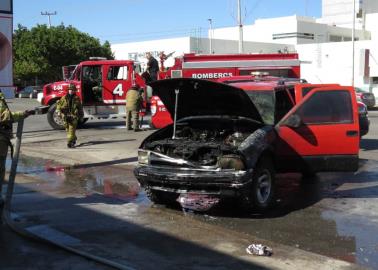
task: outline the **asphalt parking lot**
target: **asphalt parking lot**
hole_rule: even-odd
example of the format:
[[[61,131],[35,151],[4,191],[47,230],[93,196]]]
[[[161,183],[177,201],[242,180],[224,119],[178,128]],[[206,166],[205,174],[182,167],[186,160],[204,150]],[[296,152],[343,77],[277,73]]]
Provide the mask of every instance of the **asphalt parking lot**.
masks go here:
[[[298,174],[279,175],[277,208],[265,216],[241,213],[229,205],[210,213],[196,214],[153,205],[146,197],[134,178],[132,171],[137,159],[136,152],[142,139],[153,131],[148,130],[136,133],[125,131],[123,120],[101,121],[89,121],[86,127],[78,132],[78,148],[66,149],[64,132],[52,130],[48,125],[45,116],[30,117],[26,122],[13,205],[13,212],[18,225],[40,235],[47,236],[70,246],[121,264],[127,269],[208,269],[339,269],[378,268],[378,139],[378,111],[369,111],[371,124],[369,133],[361,140],[360,169],[354,173],[320,173],[315,181],[303,185]],[[25,265],[30,269],[108,269],[104,265],[95,263],[44,244],[30,241],[11,233],[4,225],[0,235],[0,251],[3,255],[0,264],[2,269],[24,269]],[[246,253],[245,248],[252,243],[262,243],[274,249],[272,257],[255,257]],[[12,110],[20,110],[38,105],[35,100],[21,99],[8,102]]]

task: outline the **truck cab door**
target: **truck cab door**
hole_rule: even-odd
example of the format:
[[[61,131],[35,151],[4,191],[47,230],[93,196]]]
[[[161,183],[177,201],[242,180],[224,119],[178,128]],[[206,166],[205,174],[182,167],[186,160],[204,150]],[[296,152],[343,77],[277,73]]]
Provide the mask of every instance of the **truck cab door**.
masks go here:
[[[131,87],[131,74],[132,70],[129,66],[125,65],[105,65],[104,68],[103,91],[102,93],[103,97],[104,104],[125,104],[125,99],[127,90]]]
[[[101,96],[102,87],[101,87],[103,79],[103,72],[101,64],[96,65],[84,65],[80,68],[82,69],[81,76],[81,90],[82,100],[84,105],[94,105],[102,103],[102,94]]]
[[[306,94],[304,98],[289,111],[276,126],[279,139],[276,147],[277,165],[287,171],[310,171],[314,172],[323,171],[354,171],[358,169],[359,134],[358,111],[353,87],[333,86],[314,88]]]

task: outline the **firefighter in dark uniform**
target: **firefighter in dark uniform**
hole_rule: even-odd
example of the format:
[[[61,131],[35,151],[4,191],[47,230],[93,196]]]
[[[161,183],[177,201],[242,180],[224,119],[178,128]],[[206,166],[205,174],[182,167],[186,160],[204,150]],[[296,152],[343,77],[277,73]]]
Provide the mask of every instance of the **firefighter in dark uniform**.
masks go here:
[[[141,90],[140,89],[139,85],[135,84],[133,84],[131,88],[127,90],[126,97],[126,129],[129,130],[139,131],[139,112],[141,108],[143,99]]]
[[[3,181],[5,176],[5,168],[6,158],[8,151],[8,147],[12,147],[10,148],[13,149],[11,142],[12,134],[12,124],[21,120],[32,114],[36,112],[33,110],[27,110],[23,112],[19,111],[20,112],[11,112],[6,102],[5,98],[3,94],[0,89],[0,194],[1,194]],[[1,202],[1,196],[0,197],[0,204]]]
[[[80,99],[76,94],[76,88],[74,84],[70,84],[68,89],[68,93],[59,100],[57,104],[57,110],[60,116],[62,117],[67,134],[67,147],[72,149],[75,145],[77,140],[76,134],[76,129],[79,122],[83,120],[84,114],[82,106]]]
[[[147,72],[148,72],[150,76],[152,81],[156,81],[159,69],[159,65],[157,60],[152,56],[150,52],[146,53],[147,63]]]

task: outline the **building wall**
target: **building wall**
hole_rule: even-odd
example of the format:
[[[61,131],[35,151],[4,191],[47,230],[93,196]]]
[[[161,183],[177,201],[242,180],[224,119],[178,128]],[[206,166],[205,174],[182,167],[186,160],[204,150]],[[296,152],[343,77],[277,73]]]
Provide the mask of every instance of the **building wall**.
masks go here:
[[[371,39],[374,40],[378,40],[378,29],[377,25],[378,21],[378,13],[370,13],[372,14],[367,14],[365,20],[366,29],[368,29],[371,33]],[[378,0],[377,0],[377,4],[378,4]]]
[[[256,20],[254,24],[250,25],[243,25],[243,40],[247,41],[275,43],[296,44],[298,39],[273,39],[273,35],[282,33],[297,32],[297,23],[296,16],[290,16],[288,17],[284,17],[268,19],[260,19]],[[213,29],[213,37],[217,39],[222,39],[239,40],[239,30],[237,26],[232,27]]]
[[[12,53],[12,31],[13,19],[12,0],[2,0],[0,3],[0,88],[7,98],[14,97],[13,76]]]
[[[353,25],[353,5],[355,2],[355,11],[356,15],[355,20],[355,29],[365,29],[365,19],[366,15],[369,14],[378,13],[378,0],[322,0],[322,17],[320,21],[327,24],[351,28]]]
[[[301,76],[312,83],[338,83],[344,85],[352,85],[352,42],[336,42],[334,43],[297,45],[297,49],[301,62]],[[378,94],[378,41],[359,41],[355,42],[354,71],[354,85],[374,92]]]
[[[277,44],[261,42],[257,42],[245,41],[243,44],[244,53],[276,53],[279,51],[283,52],[285,51],[289,51],[293,52],[295,50],[294,46],[287,44]],[[213,53],[218,54],[231,54],[239,52],[239,44],[238,40],[214,39],[212,41],[212,47]],[[210,54],[210,40],[207,38],[190,38],[190,52],[202,54]]]
[[[295,16],[256,20],[254,25],[247,25],[243,27],[243,38],[245,41],[249,41],[270,43],[293,44],[291,45],[336,41],[346,41],[351,40],[352,32],[350,28],[338,27],[317,22],[314,18]],[[215,29],[213,30],[214,38],[221,39],[239,40],[239,36],[238,27],[231,27]],[[370,33],[362,30],[356,30],[355,35],[358,40],[370,39]]]
[[[165,66],[172,66],[174,62],[174,57],[179,56],[183,54],[191,51],[190,43],[190,37],[184,37],[182,38],[176,38],[156,40],[149,41],[137,42],[118,44],[111,45],[111,48],[114,54],[116,59],[132,59],[141,62],[143,68],[145,68],[147,61],[145,57],[145,52],[151,52],[154,57],[158,60],[159,53],[163,51],[167,54],[174,52],[172,56],[165,61]]]

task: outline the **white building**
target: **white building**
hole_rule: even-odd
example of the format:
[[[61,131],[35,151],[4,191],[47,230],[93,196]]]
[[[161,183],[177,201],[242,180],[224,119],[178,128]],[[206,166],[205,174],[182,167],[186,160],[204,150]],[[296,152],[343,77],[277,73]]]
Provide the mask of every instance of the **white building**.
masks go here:
[[[250,53],[286,51],[292,52],[297,51],[302,62],[301,69],[302,77],[313,83],[338,83],[346,85],[355,85],[372,91],[378,94],[378,0],[322,0],[322,17],[318,19],[294,15],[285,17],[256,20],[254,24],[243,26],[244,53]],[[170,39],[112,45],[116,58],[133,58],[128,54],[141,55],[147,51],[164,51],[168,53],[175,50],[175,55],[192,52],[203,53],[209,53],[209,39],[185,37],[185,38]],[[214,29],[207,35],[213,38],[213,53],[238,53],[239,28],[236,26]],[[352,32],[353,20],[355,24],[354,38],[355,42],[352,42]],[[354,64],[352,57],[353,51],[354,44]],[[352,3],[356,3],[354,9]]]
[[[150,52],[157,60],[160,52],[163,51],[167,54],[173,53],[172,57],[168,58],[164,65],[168,67],[173,65],[174,57],[183,55],[185,53],[189,53],[210,54],[210,40],[207,38],[183,37],[181,38],[176,38],[148,41],[117,44],[112,45],[111,47],[116,59],[132,59],[141,62],[143,67],[147,61],[145,57],[145,52]],[[275,53],[279,51],[288,51],[286,50],[294,51],[294,46],[285,44],[257,42],[245,42],[244,44],[245,52],[252,53]],[[213,53],[219,54],[234,53],[238,53],[238,41],[234,40],[218,39],[212,39],[212,47]]]
[[[293,16],[281,17],[277,18],[261,19],[256,20],[253,25],[245,25],[243,28],[243,37],[245,41],[255,41],[269,43],[282,43],[295,45],[300,44],[321,43],[333,41],[348,41],[352,40],[351,28],[340,27],[319,23],[313,18],[294,15]],[[213,36],[220,39],[226,37],[233,40],[238,40],[239,36],[238,27],[230,27],[226,28],[213,29]],[[356,30],[356,39],[366,39],[371,37],[368,32],[361,30]]]

